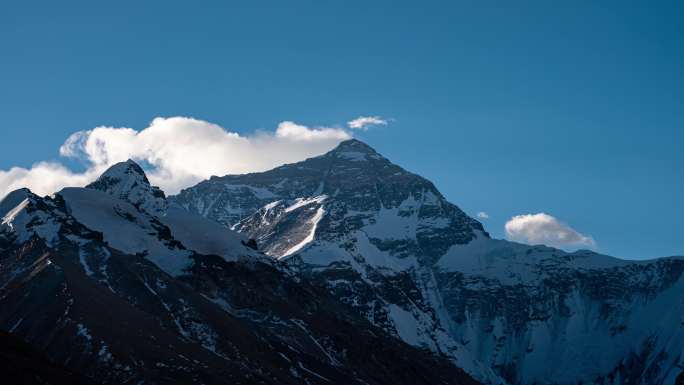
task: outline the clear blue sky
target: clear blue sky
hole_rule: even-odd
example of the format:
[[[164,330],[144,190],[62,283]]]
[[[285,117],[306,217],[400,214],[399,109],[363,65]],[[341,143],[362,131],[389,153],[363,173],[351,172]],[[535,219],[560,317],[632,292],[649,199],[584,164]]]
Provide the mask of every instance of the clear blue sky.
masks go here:
[[[272,127],[288,119],[310,125],[339,124],[359,115],[379,115],[395,119],[391,124],[357,135],[393,161],[434,181],[444,194],[471,214],[485,210],[491,217],[483,223],[496,236],[502,236],[504,222],[515,214],[548,212],[595,238],[601,252],[634,259],[684,253],[684,7],[680,1],[567,1],[504,2],[470,1],[418,2],[344,1],[60,2],[6,1],[0,11],[0,169],[58,157],[58,146],[73,132],[105,124],[143,129],[154,116],[193,116],[242,132]]]

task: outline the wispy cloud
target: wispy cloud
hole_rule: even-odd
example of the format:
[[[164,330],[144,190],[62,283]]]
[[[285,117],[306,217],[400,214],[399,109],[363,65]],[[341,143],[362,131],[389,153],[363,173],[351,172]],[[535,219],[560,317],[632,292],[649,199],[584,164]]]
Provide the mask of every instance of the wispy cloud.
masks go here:
[[[387,125],[389,121],[379,116],[361,116],[347,123],[349,128],[353,129],[368,130],[369,127],[376,125]]]
[[[584,235],[556,218],[550,215],[543,213],[536,214],[527,214],[515,216],[508,221],[505,225],[506,237],[510,240],[531,244],[543,244],[554,247],[569,249],[587,247],[592,249],[596,249],[596,243],[592,237]]]
[[[72,134],[60,148],[60,154],[65,157],[78,159],[85,164],[86,170],[82,172],[73,172],[59,162],[40,162],[29,168],[14,167],[8,170],[0,170],[0,198],[17,188],[26,187],[41,195],[49,194],[67,186],[82,186],[93,180],[110,165],[130,158],[150,166],[148,172],[149,180],[171,194],[213,175],[261,171],[323,153],[331,149],[341,141],[352,137],[344,129],[324,127],[309,127],[288,121],[280,123],[274,131],[260,131],[250,135],[242,135],[206,121],[183,117],[155,118],[148,127],[138,130],[130,128],[100,127]]]
[[[489,215],[485,212],[483,211],[481,211],[477,213],[477,217],[481,219],[488,219],[489,217]]]

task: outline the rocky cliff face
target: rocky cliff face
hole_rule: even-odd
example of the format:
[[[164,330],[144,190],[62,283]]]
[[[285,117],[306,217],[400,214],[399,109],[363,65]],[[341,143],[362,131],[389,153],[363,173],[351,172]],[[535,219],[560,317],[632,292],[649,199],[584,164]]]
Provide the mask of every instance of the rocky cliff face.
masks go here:
[[[332,294],[376,326],[409,343],[446,356],[484,382],[533,383],[672,384],[683,369],[682,354],[684,347],[684,260],[678,257],[634,263],[586,251],[570,253],[542,246],[529,246],[489,238],[483,227],[442,196],[432,183],[395,165],[361,142],[351,139],[327,154],[262,173],[212,178],[171,198],[176,204],[257,240],[258,246],[269,255],[284,262],[308,282]]]
[[[113,167],[87,188],[67,188],[51,197],[39,197],[26,190],[18,190],[0,201],[0,328],[21,339],[54,363],[98,383],[115,384],[326,384],[330,383],[359,384],[476,384],[472,378],[445,359],[407,345],[377,327],[331,295],[300,279],[288,266],[254,250],[246,238],[210,220],[168,203],[159,190],[151,186],[137,164],[126,162]]]

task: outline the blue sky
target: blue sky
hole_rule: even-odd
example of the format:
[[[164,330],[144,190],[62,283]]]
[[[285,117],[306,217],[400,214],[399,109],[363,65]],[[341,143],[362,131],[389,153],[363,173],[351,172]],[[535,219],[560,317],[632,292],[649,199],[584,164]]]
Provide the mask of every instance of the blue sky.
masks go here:
[[[79,162],[60,159],[59,147],[72,133],[102,125],[143,129],[156,117],[190,116],[248,136],[256,130],[274,130],[281,121],[292,121],[309,126],[343,127],[347,121],[361,115],[386,117],[391,124],[353,133],[395,162],[434,181],[443,194],[472,215],[484,210],[490,217],[482,222],[495,237],[504,236],[504,223],[514,215],[546,212],[595,240],[599,251],[629,259],[684,254],[684,23],[684,7],[677,1],[639,2],[516,2],[505,5],[484,1],[407,2],[355,1],[269,2],[28,2],[10,1],[0,11],[0,111],[1,122],[0,171],[53,159],[79,169]]]

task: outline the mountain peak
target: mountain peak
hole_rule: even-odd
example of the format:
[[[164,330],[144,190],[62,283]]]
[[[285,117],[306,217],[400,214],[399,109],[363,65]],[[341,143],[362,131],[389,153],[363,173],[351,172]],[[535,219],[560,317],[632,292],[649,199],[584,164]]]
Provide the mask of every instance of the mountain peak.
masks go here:
[[[349,161],[359,161],[378,160],[385,159],[371,147],[365,143],[357,139],[350,139],[340,143],[339,145],[325,155],[325,156],[337,158]]]
[[[340,142],[337,147],[330,151],[334,152],[357,151],[370,154],[378,154],[375,150],[367,144],[357,139],[352,138],[344,141]]]
[[[129,202],[138,208],[153,214],[161,214],[166,210],[167,206],[165,194],[157,187],[151,185],[142,167],[133,160],[129,159],[127,161],[114,164],[109,168],[94,182],[85,187],[87,188],[99,190],[107,193],[115,197]]]
[[[144,171],[140,165],[131,159],[125,160],[127,161],[117,163],[108,168],[99,178],[108,177],[112,177],[121,179],[124,176],[134,176],[138,177],[145,183],[149,184],[149,182]]]

